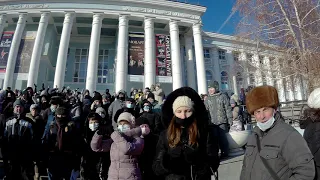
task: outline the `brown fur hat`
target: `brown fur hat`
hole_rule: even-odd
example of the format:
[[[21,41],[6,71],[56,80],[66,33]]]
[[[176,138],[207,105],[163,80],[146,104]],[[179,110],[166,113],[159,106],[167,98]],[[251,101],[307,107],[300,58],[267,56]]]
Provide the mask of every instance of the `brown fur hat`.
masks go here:
[[[272,107],[276,109],[279,105],[279,102],[277,90],[274,87],[270,86],[261,86],[255,88],[250,91],[249,92],[246,97],[246,103],[247,109],[250,114],[253,114],[255,110],[265,107]]]

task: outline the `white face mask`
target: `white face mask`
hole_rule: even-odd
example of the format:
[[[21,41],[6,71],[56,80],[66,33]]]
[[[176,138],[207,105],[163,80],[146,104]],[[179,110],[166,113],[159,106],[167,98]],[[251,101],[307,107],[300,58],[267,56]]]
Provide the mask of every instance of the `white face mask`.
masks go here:
[[[118,125],[118,130],[121,132],[125,132],[129,130],[130,130],[130,125],[126,124],[122,125]]]
[[[272,124],[273,125],[275,121],[275,119],[273,115],[269,120],[263,123],[259,122],[257,122],[257,126],[263,131],[265,131],[271,128]]]
[[[89,129],[92,131],[96,131],[98,129],[99,125],[99,123],[89,123]]]

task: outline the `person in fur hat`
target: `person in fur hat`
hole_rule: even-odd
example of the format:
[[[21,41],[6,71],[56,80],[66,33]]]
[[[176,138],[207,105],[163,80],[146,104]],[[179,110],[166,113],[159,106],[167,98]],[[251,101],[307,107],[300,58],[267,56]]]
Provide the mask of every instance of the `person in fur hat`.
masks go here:
[[[253,115],[257,121],[257,125],[248,139],[240,179],[243,180],[266,180],[273,179],[290,180],[294,179],[305,180],[313,180],[315,175],[315,169],[313,157],[306,142],[300,134],[290,125],[286,124],[280,112],[277,111],[279,104],[278,94],[276,89],[271,86],[261,86],[252,89],[247,95],[246,100],[246,105],[249,113]]]
[[[301,129],[305,129],[303,136],[307,143],[314,157],[315,164],[316,170],[316,180],[320,180],[320,145],[319,140],[320,142],[320,107],[320,88],[317,88],[309,95],[307,107],[303,110],[303,115],[300,122],[300,127]]]
[[[162,109],[162,120],[167,129],[160,134],[156,149],[156,155],[153,164],[153,169],[155,173],[160,179],[171,180],[190,180],[194,179],[201,180],[208,180],[212,174],[212,171],[217,171],[219,165],[218,146],[218,140],[216,135],[212,134],[213,130],[210,130],[208,126],[209,118],[205,105],[196,91],[189,87],[183,87],[174,91],[168,95]]]
[[[150,130],[147,124],[142,125],[138,127],[135,127],[135,120],[134,116],[127,112],[123,112],[125,113],[120,114],[117,121],[118,126],[118,130],[113,132],[110,139],[102,141],[103,135],[106,133],[100,128],[94,135],[91,142],[91,147],[93,151],[98,152],[106,152],[110,151],[111,164],[109,168],[108,176],[108,180],[124,179],[129,180],[141,180],[141,174],[140,170],[138,166],[138,156],[142,153],[144,146],[144,141],[142,137],[149,134]]]

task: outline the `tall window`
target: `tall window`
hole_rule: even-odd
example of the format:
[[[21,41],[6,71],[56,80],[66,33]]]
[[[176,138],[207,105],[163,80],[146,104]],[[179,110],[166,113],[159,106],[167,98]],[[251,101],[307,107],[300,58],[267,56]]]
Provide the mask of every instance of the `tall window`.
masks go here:
[[[255,77],[253,73],[250,73],[249,76],[249,82],[250,80],[249,85],[251,85],[255,86]]]
[[[238,52],[233,52],[233,58],[235,62],[238,62],[239,60],[240,53]]]
[[[247,54],[247,58],[248,62],[253,63],[253,54]]]
[[[75,66],[73,78],[73,82],[81,82],[79,83],[85,82],[87,72],[88,54],[88,49],[76,49],[75,58]]]
[[[204,58],[210,58],[210,49],[205,48],[204,51]]]
[[[241,73],[239,71],[236,76],[237,86],[239,87],[243,87],[243,78]]]
[[[211,82],[213,80],[213,76],[211,71],[207,70],[206,71],[206,80],[207,82]]]
[[[226,58],[226,51],[221,49],[219,50],[218,51],[220,61],[221,60],[225,60]]]
[[[98,78],[98,83],[107,83],[108,81],[107,82],[108,76],[108,61],[109,51],[107,50],[99,50],[98,68],[98,74],[97,72]]]
[[[221,74],[221,90],[229,90],[228,81],[228,73],[226,71],[222,71]]]

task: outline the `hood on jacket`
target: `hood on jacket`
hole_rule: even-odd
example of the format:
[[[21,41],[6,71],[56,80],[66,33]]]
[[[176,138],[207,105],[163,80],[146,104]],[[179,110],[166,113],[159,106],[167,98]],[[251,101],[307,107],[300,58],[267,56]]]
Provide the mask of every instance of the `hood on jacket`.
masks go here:
[[[204,103],[198,93],[193,89],[189,87],[184,87],[177,89],[169,94],[166,99],[162,107],[162,121],[163,125],[167,128],[169,125],[171,120],[174,115],[172,107],[173,103],[177,97],[182,96],[187,96],[193,101],[194,105],[194,114],[197,121],[197,125],[200,132],[201,132],[201,129],[206,128],[207,128],[209,120],[209,117]]]

